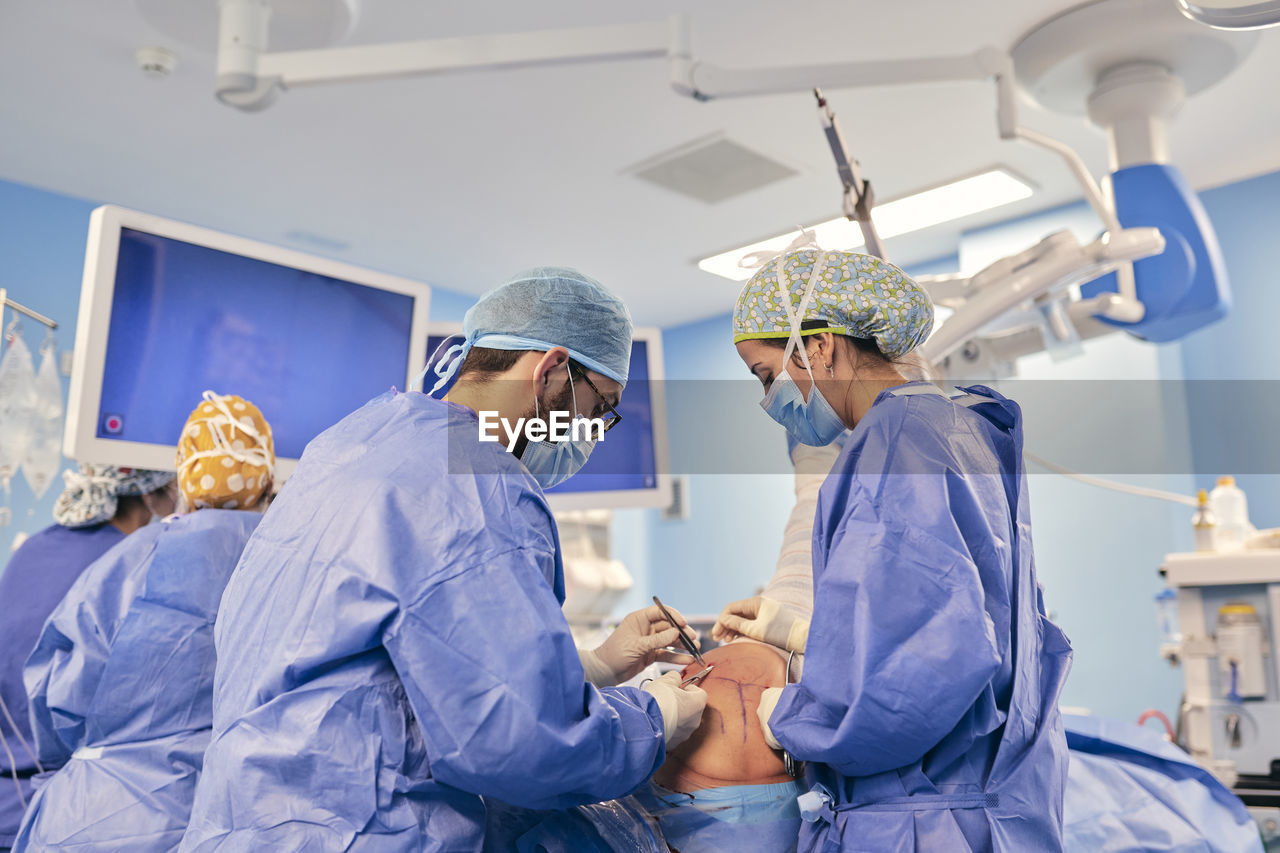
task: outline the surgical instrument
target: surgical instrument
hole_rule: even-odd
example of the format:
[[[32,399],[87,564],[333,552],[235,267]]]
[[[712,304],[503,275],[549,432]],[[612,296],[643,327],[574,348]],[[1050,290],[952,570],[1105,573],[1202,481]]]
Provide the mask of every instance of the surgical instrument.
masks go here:
[[[671,613],[662,603],[655,594],[652,599],[661,611],[665,619],[677,630],[680,639],[682,643],[699,664],[705,668],[709,666],[699,651],[697,646],[675,619]]]
[[[715,665],[709,665],[700,671],[689,676],[681,681],[681,686],[685,687],[689,685],[700,681],[709,675],[715,667]]]

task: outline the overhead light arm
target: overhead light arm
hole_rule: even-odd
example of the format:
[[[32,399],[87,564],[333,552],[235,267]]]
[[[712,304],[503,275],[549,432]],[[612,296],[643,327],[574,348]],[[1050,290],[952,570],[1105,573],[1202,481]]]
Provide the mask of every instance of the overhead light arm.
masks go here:
[[[266,108],[281,90],[307,85],[397,78],[468,70],[509,69],[616,60],[662,58],[671,54],[675,31],[688,25],[676,21],[554,30],[271,53],[267,51],[267,34],[271,11],[268,0],[219,0],[220,21],[216,92],[220,101],[245,111]]]
[[[821,124],[834,157],[843,189],[843,211],[849,220],[857,222],[862,233],[867,250],[872,254],[883,259],[887,259],[883,243],[876,229],[871,212],[876,200],[869,181],[862,177],[858,161],[850,155],[834,111],[816,87],[813,92],[816,99]]]
[[[680,16],[672,20],[671,81],[676,92],[701,101],[809,91],[816,87],[841,88],[989,79],[998,72],[1009,60],[1003,52],[989,46],[973,53],[948,57],[842,62],[754,69],[727,69],[693,59],[688,19]]]
[[[939,364],[962,348],[982,340],[979,336],[990,321],[1045,299],[1066,299],[1070,286],[1079,285],[1138,260],[1162,252],[1166,243],[1157,228],[1133,228],[1105,234],[1083,247],[1069,231],[1056,232],[1023,252],[1003,258],[971,276],[920,276],[918,281],[938,304],[955,308],[955,313],[944,322],[924,344],[921,351],[927,360]],[[1106,298],[1089,301],[1087,313],[1122,322],[1135,322],[1142,319],[1142,305],[1109,293]],[[1080,312],[1071,311],[1072,318]]]

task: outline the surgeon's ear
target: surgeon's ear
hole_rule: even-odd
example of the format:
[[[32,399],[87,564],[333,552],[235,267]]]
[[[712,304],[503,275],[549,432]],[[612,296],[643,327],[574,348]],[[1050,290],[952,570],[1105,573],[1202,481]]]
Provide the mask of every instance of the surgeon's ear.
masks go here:
[[[535,385],[542,390],[550,384],[553,375],[562,370],[567,370],[569,359],[567,350],[563,347],[553,347],[540,358],[536,364],[533,377]]]
[[[803,346],[805,353],[814,352],[810,357],[810,363],[824,366],[831,363],[834,353],[835,337],[830,331],[817,334],[803,337],[798,345],[792,350],[791,361],[796,367],[803,370],[804,366],[804,356],[800,350]]]

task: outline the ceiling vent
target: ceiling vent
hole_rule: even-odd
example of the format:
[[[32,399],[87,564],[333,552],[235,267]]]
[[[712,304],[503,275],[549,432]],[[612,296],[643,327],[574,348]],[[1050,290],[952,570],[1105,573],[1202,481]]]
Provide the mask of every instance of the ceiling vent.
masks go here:
[[[640,179],[705,203],[717,203],[749,192],[796,174],[796,170],[723,137],[717,136],[697,140],[649,159],[624,171]]]

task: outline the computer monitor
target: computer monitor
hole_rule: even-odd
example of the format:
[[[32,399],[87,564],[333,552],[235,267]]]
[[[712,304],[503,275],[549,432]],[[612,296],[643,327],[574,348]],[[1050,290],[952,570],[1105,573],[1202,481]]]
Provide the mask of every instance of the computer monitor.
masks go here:
[[[239,395],[257,405],[272,427],[277,457],[277,481],[288,477],[308,441],[373,397],[394,387],[405,388],[424,360],[430,289],[421,283],[114,206],[102,206],[91,214],[64,441],[64,454],[79,461],[172,470],[179,431],[205,390]]]
[[[669,471],[661,330],[654,328],[638,328],[634,331],[629,380],[618,406],[623,421],[598,443],[584,468],[570,479],[546,492],[553,510],[639,507],[667,507],[673,498]],[[449,343],[461,343],[461,325],[431,323],[426,346],[427,355],[435,354],[441,343],[452,336],[457,338]],[[424,390],[429,391],[434,383],[433,374],[427,374]]]

